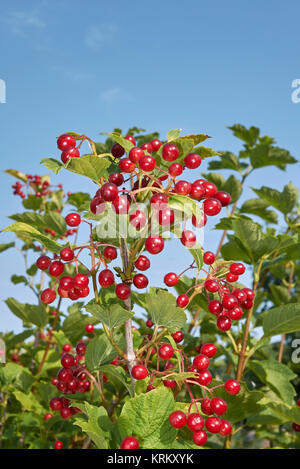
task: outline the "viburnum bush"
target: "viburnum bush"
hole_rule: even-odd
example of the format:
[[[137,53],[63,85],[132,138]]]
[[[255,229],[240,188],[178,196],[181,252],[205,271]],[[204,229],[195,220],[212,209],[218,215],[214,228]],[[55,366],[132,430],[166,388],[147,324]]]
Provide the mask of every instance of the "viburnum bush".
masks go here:
[[[300,347],[300,294],[299,287],[300,227],[298,190],[291,182],[281,191],[269,187],[251,188],[256,197],[239,202],[249,174],[274,166],[281,170],[296,162],[289,152],[276,146],[273,138],[260,135],[259,129],[235,125],[230,129],[243,143],[241,153],[217,152],[201,144],[210,137],[204,134],[181,136],[179,129],[171,130],[164,139],[156,133],[145,135],[142,129],[132,128],[123,136],[120,128],[107,135],[105,143],[97,143],[85,135],[70,132],[59,135],[57,142],[59,159],[46,158],[41,162],[56,175],[68,171],[89,179],[91,192],[65,192],[63,186],[53,184],[48,175],[23,174],[15,169],[6,172],[16,178],[12,193],[21,197],[25,211],[9,216],[15,222],[3,231],[15,233],[17,241],[0,245],[1,252],[15,246],[25,260],[25,273],[17,272],[11,279],[13,283],[28,286],[36,300],[31,304],[21,303],[21,296],[6,299],[6,305],[24,324],[24,332],[1,334],[6,347],[6,363],[0,367],[0,438],[2,448],[196,449],[204,448],[300,448],[299,363],[296,347]],[[148,283],[152,259],[165,250],[165,254],[152,286]],[[212,252],[203,248],[212,230],[220,230],[220,240]],[[178,255],[176,272],[168,266],[168,260]],[[200,172],[204,165],[209,172]],[[89,154],[82,153],[88,145]]]

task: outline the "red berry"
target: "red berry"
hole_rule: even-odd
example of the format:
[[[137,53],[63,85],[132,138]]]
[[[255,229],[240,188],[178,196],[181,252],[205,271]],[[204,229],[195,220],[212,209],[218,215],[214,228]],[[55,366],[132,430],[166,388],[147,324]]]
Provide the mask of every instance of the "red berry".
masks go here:
[[[177,285],[179,279],[176,273],[170,272],[171,273],[167,273],[164,278],[164,282],[167,286],[171,287]]]
[[[204,446],[207,440],[207,435],[205,431],[201,430],[193,433],[193,439],[194,443],[198,446]]]
[[[85,327],[86,332],[89,333],[93,333],[94,331],[94,326],[91,324],[87,324]]]
[[[174,222],[175,215],[173,210],[167,207],[160,210],[159,209],[158,216],[158,221],[161,226],[169,226],[173,224]]]
[[[231,295],[224,295],[222,302],[223,309],[224,308],[229,310],[232,309],[238,305],[238,302],[235,296]]]
[[[132,135],[128,135],[124,137],[126,138],[125,139],[129,141],[134,145],[136,145],[136,141],[134,137]]]
[[[129,298],[131,292],[130,287],[126,284],[122,283],[117,285],[116,284],[115,292],[118,298],[125,300]]]
[[[206,225],[207,221],[207,217],[205,213],[202,213],[202,216],[200,220],[197,220],[197,219],[193,214],[192,219],[192,223],[194,227],[200,228]]]
[[[152,154],[153,150],[153,148],[151,144],[152,143],[147,142],[149,143],[145,143],[141,145],[141,149],[145,150],[147,153]]]
[[[137,287],[135,288],[141,289],[146,288],[149,282],[147,277],[143,274],[136,274],[133,279],[133,284]]]
[[[62,151],[70,149],[75,147],[76,145],[76,141],[74,137],[68,134],[64,134],[57,138],[57,147]]]
[[[79,342],[76,347],[76,353],[79,355],[84,355],[86,350],[87,344],[83,342]]]
[[[212,314],[217,315],[222,312],[223,308],[221,303],[217,300],[211,300],[208,305],[208,309]]]
[[[49,273],[51,276],[58,277],[64,272],[64,264],[60,261],[54,261],[50,264],[49,269]]]
[[[111,150],[111,154],[116,158],[120,158],[124,155],[125,151],[125,150],[120,144],[116,143],[112,146]]]
[[[214,216],[218,214],[221,211],[222,207],[222,206],[219,200],[215,199],[206,199],[203,203],[203,209],[205,214],[209,216]]]
[[[184,159],[185,166],[190,169],[194,169],[198,168],[201,164],[202,160],[200,156],[196,153],[189,153]]]
[[[198,182],[201,182],[205,190],[205,197],[208,198],[215,197],[215,195],[217,192],[217,188],[215,184],[211,182],[203,180],[199,180]]]
[[[71,370],[67,368],[62,368],[58,373],[57,378],[58,376],[59,381],[63,383],[67,383],[73,378],[73,374]]]
[[[130,204],[130,202],[127,196],[123,195],[120,195],[116,197],[113,202],[112,205],[114,209],[117,214],[127,214],[129,210]]]
[[[225,383],[224,387],[226,392],[229,394],[233,395],[237,395],[241,389],[240,386],[239,382],[233,379],[228,379]]]
[[[179,151],[178,147],[174,144],[170,143],[166,143],[163,147],[162,152],[162,157],[165,161],[169,161],[169,162],[173,161],[177,159],[179,155]]]
[[[72,249],[68,248],[65,248],[60,251],[60,256],[62,260],[67,261],[72,261],[74,258],[74,251]]]
[[[176,386],[176,381],[172,380],[168,380],[167,379],[163,380],[163,382],[164,386],[170,389],[174,390]]]
[[[235,282],[237,281],[239,277],[238,276],[233,274],[229,272],[229,273],[226,274],[226,281],[229,282]]]
[[[221,426],[221,419],[217,417],[208,417],[205,424],[207,431],[214,434],[219,433]]]
[[[121,444],[121,449],[139,449],[139,442],[137,438],[133,437],[128,437],[124,438]]]
[[[175,342],[178,343],[182,341],[184,337],[184,335],[182,331],[176,331],[176,332],[172,334],[172,336]]]
[[[212,381],[212,376],[209,370],[205,369],[207,370],[201,370],[198,374],[198,376],[197,381],[203,386],[205,386],[211,383]]]
[[[214,254],[210,251],[206,251],[208,252],[205,252],[203,256],[203,260],[205,264],[210,265],[214,263],[215,262],[215,258]]]
[[[178,306],[182,308],[183,308],[188,305],[189,301],[189,299],[188,295],[184,294],[182,294],[178,296],[176,301],[177,305]]]
[[[146,326],[150,328],[153,326],[153,323],[151,319],[148,319],[146,322]]]
[[[138,258],[135,262],[135,267],[139,270],[144,271],[150,268],[150,260],[145,256],[142,255],[138,257]]]
[[[209,358],[211,358],[215,356],[217,352],[217,347],[212,343],[205,343],[207,344],[203,344],[200,349],[200,353],[207,356]]]
[[[46,413],[44,416],[44,421],[47,421],[53,417],[54,416],[50,413]]]
[[[47,270],[51,262],[51,259],[47,256],[42,256],[38,258],[36,262],[36,266],[41,270]]]
[[[217,320],[217,325],[218,329],[224,332],[230,329],[231,327],[231,322],[230,318],[224,315],[220,315]]]
[[[156,193],[151,197],[150,202],[151,206],[156,209],[160,209],[165,208],[168,202],[168,197],[163,193]]]
[[[255,293],[253,292],[254,291],[248,288],[243,288],[242,290],[245,294],[246,292],[247,298],[247,299],[252,301],[252,299],[253,301],[255,297]]]
[[[227,403],[222,399],[217,397],[213,397],[211,401],[211,408],[213,412],[214,413],[219,416],[223,415],[227,410]]]
[[[101,287],[106,288],[107,288],[114,284],[115,280],[114,275],[112,271],[108,269],[103,269],[99,274],[99,275],[98,279],[101,286]]]
[[[202,412],[206,415],[212,415],[213,411],[212,411],[210,402],[211,402],[209,398],[205,398],[201,403],[201,408]]]
[[[219,283],[215,280],[211,279],[207,279],[209,280],[206,280],[204,285],[206,290],[212,293],[214,293],[218,291],[219,289]]]
[[[192,186],[189,182],[182,180],[180,181],[179,181],[175,184],[175,188],[174,188],[176,193],[180,195],[188,195],[191,190]]]
[[[200,354],[195,357],[193,361],[193,367],[194,367],[199,371],[206,370],[209,366],[210,362],[208,357],[206,355]]]
[[[113,173],[109,175],[109,181],[117,186],[119,186],[123,184],[124,180],[124,178],[122,174],[120,173]]]
[[[74,366],[74,359],[73,355],[69,353],[65,353],[62,357],[61,359],[61,363],[64,368],[72,368],[70,367]]]
[[[150,172],[154,170],[156,163],[155,158],[154,158],[151,156],[145,155],[147,156],[143,156],[139,161],[139,166],[141,170],[148,172]]]
[[[196,200],[199,200],[204,197],[205,193],[204,187],[200,184],[198,183],[194,183],[191,185],[191,189],[189,193],[190,197]]]
[[[100,191],[100,195],[103,199],[105,201],[111,202],[117,197],[118,193],[118,188],[115,184],[108,182],[110,183],[106,183],[101,187]]]
[[[245,271],[245,266],[243,264],[239,263],[234,263],[230,265],[230,272],[235,275],[242,275]]]
[[[84,274],[77,274],[73,279],[74,287],[79,289],[83,289],[87,287],[89,283],[89,278]]]
[[[135,170],[136,166],[129,158],[124,158],[119,161],[119,167],[120,171],[127,173],[131,173]]]
[[[55,300],[56,296],[56,292],[52,289],[48,288],[49,289],[45,289],[41,294],[41,301],[46,304],[50,304]]]
[[[246,300],[242,303],[241,304],[242,308],[247,310],[251,309],[253,305],[253,301],[248,299]]]
[[[148,374],[148,372],[147,368],[143,365],[134,365],[131,372],[132,377],[137,380],[142,380],[146,378]]]
[[[293,430],[298,433],[299,431],[300,433],[300,425],[294,422],[292,425]]]
[[[237,306],[230,310],[229,309],[229,313],[228,313],[231,320],[237,320],[241,319],[241,318],[243,314],[243,310],[238,306]]]
[[[79,226],[81,222],[81,218],[79,214],[75,213],[69,213],[65,218],[65,220],[68,226],[75,227]]]
[[[171,426],[177,429],[183,428],[186,424],[187,423],[187,419],[185,413],[181,411],[178,410],[171,413],[169,417],[169,422]]]
[[[136,210],[136,211],[130,214],[129,218],[131,225],[135,227],[136,229],[140,229],[145,226],[145,225],[147,222],[147,217],[145,213],[139,210]]]
[[[214,197],[220,201],[222,205],[222,207],[228,206],[231,203],[232,199],[229,193],[223,191],[219,191],[215,193]]]
[[[190,248],[195,245],[196,241],[196,237],[194,233],[193,232],[189,230],[186,230],[182,232],[180,240],[181,240],[181,242],[185,247]]]
[[[236,289],[232,291],[232,293],[237,299],[239,304],[243,303],[247,299],[247,295],[246,295],[245,291],[238,289]]]
[[[60,410],[62,407],[62,403],[61,398],[57,397],[50,399],[50,404],[49,404],[51,409],[55,411]]]
[[[80,157],[80,153],[78,149],[73,147],[63,151],[61,155],[61,161],[65,164],[72,158],[78,158]]]
[[[146,249],[149,253],[154,255],[159,253],[163,250],[164,246],[164,241],[161,236],[157,235],[151,235],[146,239],[145,246]]]
[[[197,432],[201,431],[204,427],[205,422],[204,421],[203,417],[199,414],[197,413],[193,413],[189,415],[187,419],[187,427],[193,432]]]
[[[63,351],[67,353],[68,352],[71,350],[71,345],[69,344],[65,344],[63,347]]]
[[[101,196],[97,196],[93,198],[90,204],[90,211],[94,214],[100,215],[101,214],[105,211],[106,207],[106,206],[105,202]]]
[[[183,170],[183,166],[179,163],[175,163],[177,162],[170,164],[169,170],[168,170],[170,175],[174,178],[182,174]]]
[[[145,155],[144,151],[140,148],[139,147],[135,147],[131,149],[128,156],[129,156],[129,158],[134,164],[138,163],[141,158],[145,156]]]
[[[72,412],[71,408],[62,408],[60,411],[61,416],[63,419],[67,419],[71,417],[72,416]]]
[[[154,152],[157,152],[161,146],[162,144],[161,140],[155,139],[150,142],[152,148]]]
[[[109,260],[113,260],[117,258],[117,252],[116,248],[115,248],[111,246],[106,246],[103,252],[103,255],[105,259]]]
[[[220,432],[219,430],[220,435],[225,436],[229,435],[232,431],[232,427],[230,423],[226,420],[225,419],[221,419],[221,423]]]
[[[174,354],[174,350],[172,346],[169,344],[164,344],[159,348],[158,353],[159,357],[165,360],[167,360],[171,359]]]

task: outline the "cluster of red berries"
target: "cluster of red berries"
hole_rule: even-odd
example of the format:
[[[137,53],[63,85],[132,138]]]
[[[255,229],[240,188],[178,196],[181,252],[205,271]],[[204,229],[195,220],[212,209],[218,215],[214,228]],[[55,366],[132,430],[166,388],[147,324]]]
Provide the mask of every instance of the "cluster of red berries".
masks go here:
[[[78,158],[80,157],[80,153],[78,148],[76,148],[76,141],[74,137],[70,135],[66,134],[60,136],[57,140],[57,144],[58,148],[62,151],[61,155],[61,159],[64,164],[66,164],[70,159],[71,158]]]

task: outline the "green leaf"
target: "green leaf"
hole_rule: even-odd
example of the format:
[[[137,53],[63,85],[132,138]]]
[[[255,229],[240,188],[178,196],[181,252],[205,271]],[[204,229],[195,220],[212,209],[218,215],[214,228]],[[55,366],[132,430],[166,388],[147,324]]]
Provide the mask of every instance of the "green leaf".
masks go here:
[[[232,199],[232,203],[236,202],[240,197],[242,192],[242,185],[240,181],[232,175],[226,180],[226,181],[223,186],[222,190],[229,193],[230,194]]]
[[[145,300],[145,307],[151,318],[154,324],[165,327],[172,333],[177,331],[181,329],[184,325],[186,321],[186,316],[183,310],[176,305],[176,300],[174,296],[170,293],[164,290],[154,288],[150,288],[150,293],[146,293],[144,298]]]
[[[20,304],[16,299],[12,298],[8,298],[5,302],[10,310],[18,317],[26,323],[31,323],[41,328],[45,326],[48,322],[48,316],[45,309],[44,305],[37,306],[39,305]]]
[[[46,249],[52,251],[50,252],[59,253],[63,246],[59,245],[59,244],[40,232],[35,228],[25,223],[20,222],[16,222],[3,230],[4,231],[14,232],[18,235],[22,236],[22,238],[39,241]]]
[[[171,140],[177,139],[180,135],[180,131],[181,133],[182,129],[172,129],[174,130],[170,130],[167,134],[167,138],[168,142],[173,141]]]
[[[285,365],[274,360],[263,360],[259,361],[255,360],[248,361],[248,368],[252,370],[257,376],[261,382],[265,384],[286,403],[292,405],[294,402],[294,397],[296,393],[294,388],[290,381],[297,376]]]
[[[172,445],[177,433],[175,429],[169,424],[169,415],[175,410],[175,404],[173,395],[169,390],[162,386],[148,393],[140,395],[126,402],[123,408],[117,424],[121,439],[129,435],[133,435],[137,437],[141,443],[142,448],[156,449],[172,447]]]
[[[94,155],[85,155],[79,158],[73,158],[69,160],[69,163],[66,169],[72,172],[89,178],[98,184],[101,176],[107,178],[108,176],[107,168],[112,164],[107,158]],[[132,146],[131,142],[127,142],[131,144]]]
[[[26,393],[30,390],[32,385],[35,381],[34,378],[29,371],[22,366],[11,362],[6,364],[3,368],[0,368],[0,382],[2,382],[6,385],[13,385],[18,389]]]
[[[40,229],[51,229],[57,234],[63,236],[67,230],[67,226],[65,220],[59,213],[53,212],[48,212],[43,215],[31,212],[25,212],[21,214],[16,214],[9,217],[18,222],[22,222]]]
[[[27,198],[22,201],[22,206],[23,204],[24,208],[31,210],[39,210],[41,206],[42,202],[42,198],[39,198],[32,194],[29,194]]]
[[[21,404],[26,411],[34,412],[35,413],[39,415],[43,415],[44,413],[44,409],[41,405],[35,398],[33,394],[31,392],[29,395],[24,393],[20,391],[14,391],[13,393],[16,398]]]
[[[241,243],[239,239],[232,235],[228,235],[228,243],[224,244],[221,250],[222,256],[225,260],[237,260],[245,262],[249,264],[253,263],[252,262],[252,258],[248,250],[244,249],[244,247],[242,243]]]
[[[10,242],[12,243],[0,244],[0,253],[3,252],[8,249],[15,246],[15,243],[14,242]]]
[[[102,334],[101,336],[98,336],[89,342],[86,351],[85,358],[87,367],[91,372],[97,369],[101,366],[109,363],[116,357],[117,353],[115,349],[112,346],[109,340],[106,336]]]
[[[84,304],[80,302],[72,305],[69,309],[69,313],[65,320],[63,324],[62,329],[64,333],[70,340],[75,341],[80,339],[84,333],[86,324],[94,322],[87,314],[82,314],[80,310]]]
[[[54,174],[57,174],[65,167],[63,163],[53,158],[46,158],[41,160],[41,164],[42,164],[48,169],[54,172]]]
[[[15,347],[17,345],[21,343],[32,335],[33,335],[34,331],[35,330],[30,329],[24,331],[19,334],[13,335],[7,339],[5,341],[6,349],[8,350]]]
[[[248,213],[259,216],[261,218],[271,223],[277,223],[278,219],[277,213],[272,210],[268,210],[269,203],[262,199],[258,199],[252,198],[254,199],[249,199],[243,203],[242,207],[240,208],[240,212],[243,213]]]
[[[258,168],[272,165],[277,167],[280,169],[285,170],[287,164],[294,164],[298,161],[293,157],[292,157],[288,151],[283,149],[266,144],[263,143],[256,146],[250,153],[250,160],[253,168]]]
[[[133,144],[133,143],[123,137],[122,136],[120,133],[116,132],[111,132],[113,133],[102,133],[102,135],[106,135],[113,140],[118,143],[124,148],[126,152],[129,152],[134,145]]]
[[[268,187],[264,186],[260,189],[256,189],[252,188],[252,189],[258,196],[264,200],[270,205],[274,207],[284,214],[287,214],[291,212],[297,203],[299,194],[297,189],[291,182],[285,186],[282,192],[276,190]]]
[[[266,402],[266,406],[285,421],[288,421],[292,423],[294,422],[300,425],[300,407],[294,405],[288,405],[285,403],[281,401],[275,401],[274,400]]]
[[[269,297],[273,302],[275,306],[281,306],[281,305],[289,302],[290,300],[290,295],[287,287],[280,285],[270,284],[271,295],[269,293]]]
[[[86,402],[85,404],[77,403],[76,402],[76,406],[80,408],[86,415],[87,419],[82,418],[81,416],[74,419],[74,424],[80,427],[82,431],[86,433],[96,445],[98,449],[109,449],[109,442],[113,425],[108,416],[106,411],[103,407],[99,407],[93,406]]]
[[[26,286],[28,282],[27,281],[26,277],[21,275],[22,276],[16,275],[12,275],[11,280],[12,283],[17,284],[24,283]]]
[[[122,367],[113,365],[104,365],[99,368],[99,369],[102,373],[103,372],[108,379],[111,384],[114,385],[115,389],[119,391],[121,389],[125,387],[127,390],[130,396],[133,397],[133,392],[132,388],[131,379],[128,373]]]
[[[130,312],[124,308],[118,303],[112,304],[108,306],[103,307],[95,303],[88,303],[85,307],[86,311],[91,313],[97,320],[107,325],[111,329],[119,326],[125,323],[125,321],[133,317],[133,313]]]
[[[284,305],[271,309],[265,313],[263,323],[264,334],[267,336],[272,336],[276,335],[300,331],[300,303],[292,303]]]
[[[236,137],[242,140],[250,146],[254,146],[258,138],[260,133],[259,129],[253,126],[248,129],[244,126],[240,124],[234,124],[233,126],[229,127],[228,127],[233,133]]]
[[[75,192],[77,193],[72,193],[68,198],[68,204],[75,206],[78,209],[87,203],[90,204],[91,199],[90,194],[81,192]]]
[[[209,171],[210,170],[229,169],[241,172],[241,167],[238,159],[236,155],[230,152],[221,152],[220,156],[220,160],[218,160],[210,161],[208,167]]]

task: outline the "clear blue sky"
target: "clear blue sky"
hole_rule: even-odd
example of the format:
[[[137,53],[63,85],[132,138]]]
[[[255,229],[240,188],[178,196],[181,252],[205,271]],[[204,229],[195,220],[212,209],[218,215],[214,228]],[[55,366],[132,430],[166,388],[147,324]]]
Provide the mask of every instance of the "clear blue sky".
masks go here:
[[[7,215],[20,211],[20,199],[11,195],[12,178],[2,173],[6,168],[17,168],[24,172],[41,173],[40,160],[44,157],[57,157],[56,136],[64,131],[73,130],[88,134],[96,139],[99,131],[110,131],[115,125],[124,128],[136,125],[165,134],[168,129],[181,127],[185,133],[206,132],[213,137],[209,143],[216,149],[228,149],[236,151],[241,147],[225,126],[237,123],[260,126],[263,133],[275,137],[279,145],[288,149],[298,159],[300,152],[299,132],[300,118],[300,105],[291,102],[292,81],[300,77],[300,30],[299,25],[300,5],[298,0],[281,1],[191,0],[184,2],[169,0],[147,2],[139,0],[106,2],[93,0],[85,2],[74,0],[16,1],[2,3],[0,23],[0,79],[5,80],[7,88],[7,103],[0,104],[1,206],[1,227],[7,226]],[[1,255],[1,301],[8,296],[16,296],[22,301],[30,301],[31,297],[22,286],[11,286],[9,280],[11,273],[22,273],[22,260],[12,250]],[[299,165],[294,165],[285,173],[275,169],[262,169],[250,183],[256,187],[265,184],[281,189],[290,179],[299,186]],[[93,186],[72,174],[56,177],[57,182],[64,182],[68,190],[94,190]],[[0,330],[20,329],[20,322],[11,315],[5,305],[1,303]],[[161,280],[161,265],[167,253],[153,261],[152,281],[158,285]],[[208,225],[205,248],[213,249],[219,235],[210,233]],[[178,257],[169,261],[171,271],[178,265]],[[11,240],[11,235],[1,234],[1,243]],[[205,162],[200,170],[207,171]],[[182,259],[182,271],[186,262]]]

